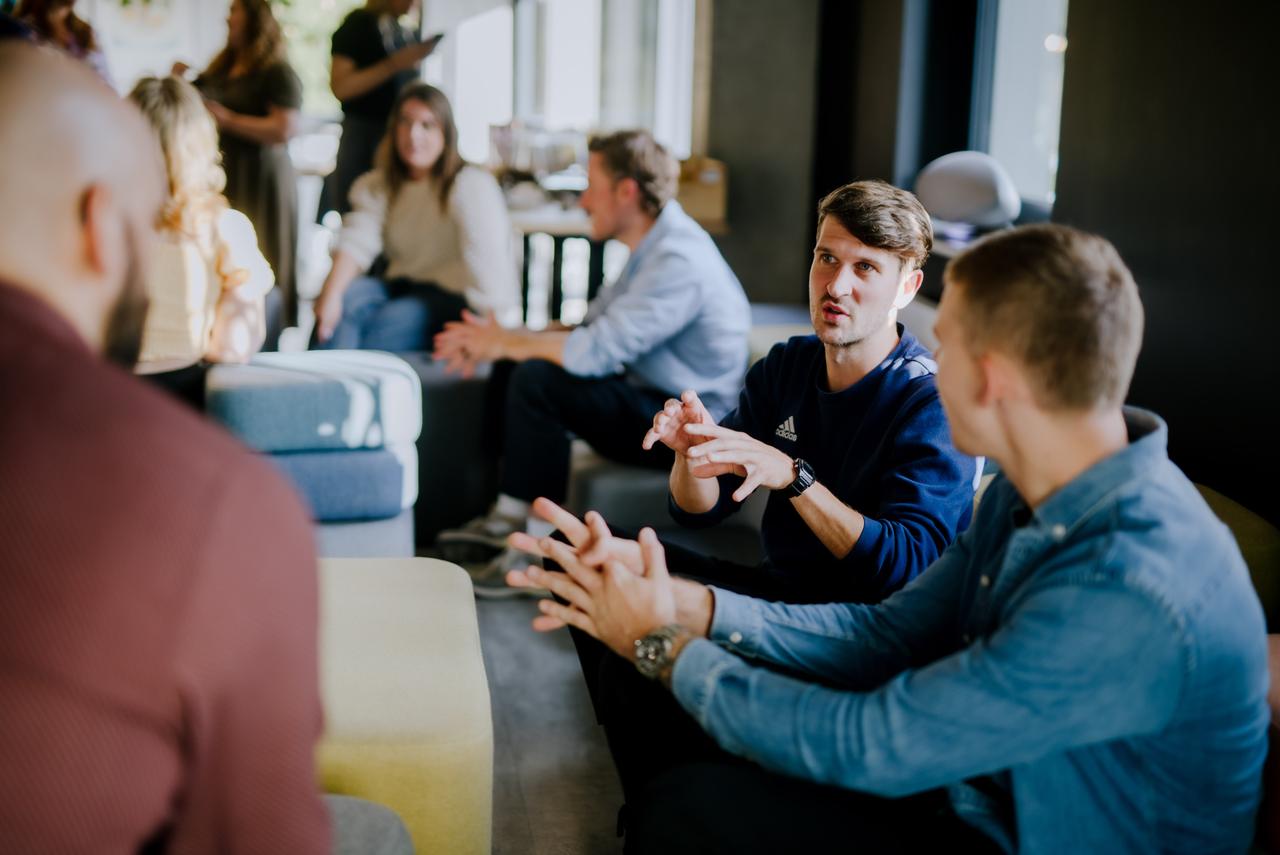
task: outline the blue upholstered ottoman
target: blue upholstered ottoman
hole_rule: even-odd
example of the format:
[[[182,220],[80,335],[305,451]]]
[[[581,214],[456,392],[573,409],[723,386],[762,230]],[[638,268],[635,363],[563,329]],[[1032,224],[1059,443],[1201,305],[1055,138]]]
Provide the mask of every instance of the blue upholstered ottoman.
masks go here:
[[[418,459],[415,444],[422,427],[422,395],[417,374],[399,357],[374,351],[325,351],[321,352],[259,354],[247,365],[218,365],[209,372],[206,387],[207,412],[253,449],[263,452],[294,485],[319,524],[333,531],[322,531],[320,542],[325,555],[354,555],[344,544],[359,544],[360,555],[412,555],[411,511],[418,496]],[[379,545],[369,536],[376,529],[380,537],[392,536],[396,543]]]

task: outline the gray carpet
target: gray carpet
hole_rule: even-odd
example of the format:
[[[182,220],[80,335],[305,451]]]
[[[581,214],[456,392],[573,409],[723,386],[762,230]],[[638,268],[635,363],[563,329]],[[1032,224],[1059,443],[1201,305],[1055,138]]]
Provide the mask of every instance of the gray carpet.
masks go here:
[[[479,625],[493,708],[495,747],[494,828],[494,855],[587,855],[621,853],[621,840],[615,836],[615,824],[621,793],[602,732],[595,722],[571,640],[564,631],[548,634],[534,633],[529,624],[537,612],[534,600],[519,599],[498,601],[477,600]]]

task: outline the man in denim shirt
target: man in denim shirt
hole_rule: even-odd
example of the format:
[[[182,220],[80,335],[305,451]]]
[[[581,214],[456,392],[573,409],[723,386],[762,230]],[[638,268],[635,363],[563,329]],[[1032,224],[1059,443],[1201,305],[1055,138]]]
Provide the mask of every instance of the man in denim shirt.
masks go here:
[[[632,738],[645,748],[617,758],[632,815],[627,851],[654,852],[975,849],[1028,852],[1242,852],[1249,846],[1266,743],[1266,645],[1262,614],[1237,547],[1166,453],[1166,427],[1154,414],[1122,408],[1141,339],[1141,307],[1132,277],[1108,242],[1058,225],[1003,231],[952,261],[936,328],[940,343],[938,385],[959,449],[998,460],[1004,473],[990,486],[971,528],[925,573],[879,606],[771,604],[670,577],[651,530],[636,544],[610,538],[597,518],[589,531],[568,531],[578,550],[549,541],[543,545],[570,575],[531,569],[511,581],[546,585],[571,605],[543,601],[537,629],[569,623],[594,635],[673,692],[683,719],[631,685]]]

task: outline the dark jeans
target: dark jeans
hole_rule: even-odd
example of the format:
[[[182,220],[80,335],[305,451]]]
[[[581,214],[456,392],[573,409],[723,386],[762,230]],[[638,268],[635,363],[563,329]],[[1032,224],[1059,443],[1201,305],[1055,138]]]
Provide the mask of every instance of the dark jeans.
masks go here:
[[[566,496],[571,437],[581,438],[604,457],[622,463],[669,470],[674,460],[672,451],[662,444],[647,452],[640,447],[642,439],[669,395],[657,390],[635,386],[621,376],[598,378],[579,377],[550,362],[536,359],[515,363],[505,361],[494,364],[487,392],[486,419],[486,444],[504,455],[500,492],[528,502],[542,495],[560,504]]]

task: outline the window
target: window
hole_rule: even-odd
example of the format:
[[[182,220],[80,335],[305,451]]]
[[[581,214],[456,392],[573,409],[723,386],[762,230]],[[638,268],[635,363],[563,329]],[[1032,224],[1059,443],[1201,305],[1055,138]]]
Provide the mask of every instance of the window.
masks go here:
[[[996,23],[987,151],[1008,170],[1023,199],[1052,206],[1057,169],[1064,59],[1066,47],[1067,0],[1020,0],[1000,3]]]
[[[426,62],[424,72],[427,80],[440,87],[449,95],[459,133],[459,149],[464,159],[476,163],[485,163],[489,158],[489,126],[508,124],[512,117],[513,91],[513,12],[510,5],[498,5],[455,21],[440,47]],[[428,14],[427,31],[437,32],[443,29]]]
[[[549,129],[605,130],[627,127],[647,127],[680,158],[689,155],[691,144],[695,0],[515,0],[515,117]]]

